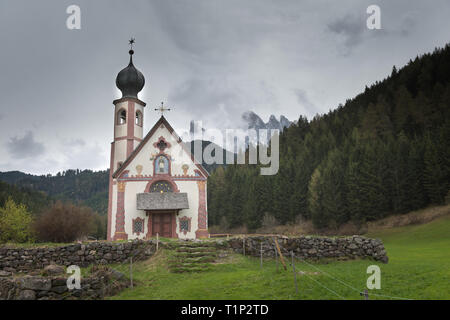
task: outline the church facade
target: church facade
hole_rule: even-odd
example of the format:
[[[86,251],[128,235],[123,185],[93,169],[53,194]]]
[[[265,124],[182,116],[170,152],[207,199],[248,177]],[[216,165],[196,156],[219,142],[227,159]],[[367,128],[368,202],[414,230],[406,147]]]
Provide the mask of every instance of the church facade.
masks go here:
[[[157,236],[171,238],[192,239],[209,237],[207,221],[207,182],[208,172],[198,163],[168,122],[164,116],[160,117],[148,133],[144,137],[143,122],[145,103],[138,98],[138,94],[144,87],[145,79],[141,72],[132,64],[134,51],[130,50],[130,61],[128,66],[120,71],[116,79],[116,84],[122,93],[122,97],[114,102],[114,140],[111,144],[107,239],[111,240],[146,239]]]

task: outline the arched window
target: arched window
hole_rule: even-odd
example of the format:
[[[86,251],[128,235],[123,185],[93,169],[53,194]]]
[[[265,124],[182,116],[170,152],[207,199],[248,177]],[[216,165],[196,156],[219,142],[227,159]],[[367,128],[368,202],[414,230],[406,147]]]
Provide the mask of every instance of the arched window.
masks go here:
[[[151,185],[149,191],[153,193],[153,192],[160,193],[169,192],[173,192],[173,189],[171,184],[167,181],[157,181]]]
[[[169,160],[164,156],[158,156],[155,160],[154,164],[155,166],[155,173],[158,174],[168,174],[169,172]]]
[[[117,120],[117,124],[120,125],[125,124],[126,122],[126,110],[123,110],[123,109],[118,112]]]
[[[142,113],[140,111],[136,111],[135,120],[135,124],[141,126],[142,126]]]

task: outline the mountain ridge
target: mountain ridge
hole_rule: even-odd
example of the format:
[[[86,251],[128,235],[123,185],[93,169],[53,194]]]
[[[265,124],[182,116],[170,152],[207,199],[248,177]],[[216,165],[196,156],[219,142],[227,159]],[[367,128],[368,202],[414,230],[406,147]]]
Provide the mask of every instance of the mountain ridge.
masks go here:
[[[255,130],[264,129],[276,129],[282,132],[286,128],[290,127],[294,123],[289,120],[283,115],[280,116],[280,120],[277,119],[275,115],[271,114],[267,123],[264,122],[259,115],[252,111],[245,111],[241,116],[241,118],[247,126],[247,129],[257,129]]]

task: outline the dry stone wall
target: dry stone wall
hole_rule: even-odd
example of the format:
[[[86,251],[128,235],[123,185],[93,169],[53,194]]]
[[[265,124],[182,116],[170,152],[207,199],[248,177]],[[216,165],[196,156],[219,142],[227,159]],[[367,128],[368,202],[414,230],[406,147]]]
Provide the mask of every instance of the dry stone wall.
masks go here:
[[[89,276],[81,279],[81,288],[77,289],[69,290],[67,284],[67,278],[63,275],[49,277],[41,276],[31,276],[0,278],[0,300],[55,300],[78,299],[102,299],[106,296],[114,295],[115,294],[128,286],[128,281],[123,274],[112,269],[106,267],[100,269]]]
[[[35,248],[22,248],[0,247],[0,270],[13,273],[20,272],[25,272],[42,269],[46,266],[53,264],[64,266],[76,265],[82,267],[86,267],[92,265],[119,263],[126,261],[131,257],[136,260],[140,260],[152,256],[156,249],[156,241],[151,240],[147,241],[138,240],[124,243],[100,242],[93,242],[82,244],[72,244],[64,246]]]
[[[276,237],[280,247],[282,254],[290,256],[291,250],[297,257],[313,260],[327,258],[332,258],[342,260],[346,260],[358,258],[370,258],[384,263],[388,263],[388,257],[383,244],[381,240],[368,238],[360,236],[344,237],[333,238],[327,237],[300,236],[302,237]],[[263,256],[268,257],[275,257],[275,244],[274,237],[261,236],[257,237],[235,238],[227,240],[228,244],[232,247],[235,252],[243,253],[245,248],[246,255],[260,256],[261,252],[261,243],[262,245]]]

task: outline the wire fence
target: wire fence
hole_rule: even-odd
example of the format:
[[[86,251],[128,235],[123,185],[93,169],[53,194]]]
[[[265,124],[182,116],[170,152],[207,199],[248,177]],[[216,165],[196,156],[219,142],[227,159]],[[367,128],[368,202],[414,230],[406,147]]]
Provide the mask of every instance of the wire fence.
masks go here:
[[[414,300],[414,299],[384,294],[379,294],[370,292],[366,289],[363,291],[343,280],[323,270],[316,265],[309,262],[302,257],[296,254],[292,251],[290,251],[291,259],[291,264],[294,276],[294,283],[297,295],[299,292],[297,280],[297,274],[299,273],[311,280],[315,284],[323,288],[340,299],[347,300],[341,292],[340,294],[338,289],[333,289],[308,274],[308,272],[296,268],[295,263],[295,259],[296,259],[327,277],[333,280],[337,286],[344,286],[355,292],[355,296],[363,296],[367,301],[370,296],[398,300]],[[278,258],[279,256],[284,265],[283,255],[276,240],[274,238],[274,248],[276,263],[276,269],[278,272]],[[260,260],[261,270],[263,267],[263,256],[265,252],[261,243],[260,256]],[[245,242],[243,242],[243,252],[245,256]]]

